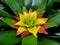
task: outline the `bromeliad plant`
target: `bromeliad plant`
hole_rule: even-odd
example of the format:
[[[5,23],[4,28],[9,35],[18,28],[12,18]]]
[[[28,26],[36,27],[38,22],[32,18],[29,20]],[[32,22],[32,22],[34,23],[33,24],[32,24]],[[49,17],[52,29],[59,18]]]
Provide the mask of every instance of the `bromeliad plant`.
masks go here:
[[[8,11],[9,10],[11,9],[11,11],[9,13],[4,10],[4,9],[5,8],[6,9],[4,6],[1,6],[4,7],[3,9],[2,7],[1,9],[0,7],[0,21],[1,19],[0,23],[2,23],[0,25],[6,27],[7,25],[11,27],[9,28],[14,28],[14,30],[12,31],[4,32],[2,28],[2,32],[0,32],[0,34],[1,38],[3,34],[3,38],[1,39],[0,40],[0,41],[4,42],[4,44],[0,42],[1,44],[2,45],[15,45],[13,44],[20,45],[50,45],[48,44],[53,45],[54,45],[54,42],[57,44],[54,40],[52,43],[52,41],[47,39],[47,38],[43,38],[42,40],[39,38],[41,35],[40,36],[41,33],[47,35],[48,35],[47,37],[49,37],[49,36],[49,34],[46,30],[46,29],[56,26],[60,25],[60,20],[59,22],[60,16],[60,12],[57,11],[57,13],[54,9],[53,11],[52,6],[55,1],[53,0],[47,0],[49,1],[45,0],[1,0],[1,2],[5,4],[5,5],[9,7]],[[59,36],[51,36],[50,37],[56,38]],[[20,34],[20,38],[19,38],[15,36],[19,36]],[[2,41],[2,40],[6,40],[7,41]],[[38,38],[38,35],[36,34],[39,34],[39,36]],[[15,30],[17,30],[17,34],[16,31]],[[48,40],[49,43],[47,43]],[[52,9],[52,11],[50,10]],[[12,11],[12,15],[11,13]],[[13,14],[14,12],[14,16]]]
[[[42,18],[40,14],[40,18],[38,14],[35,10],[33,13],[31,9],[30,10],[29,12],[23,12],[23,14],[19,14],[19,18],[20,20],[15,25],[18,25],[20,27],[18,28],[17,35],[21,34],[21,33],[24,34],[24,32],[29,33],[29,32],[32,33],[35,37],[37,37],[37,32],[40,33],[41,32],[41,33],[46,33],[47,34],[47,32],[45,30],[42,30],[45,29],[45,27],[43,27],[46,24],[47,18]],[[42,29],[42,28],[44,28]],[[42,32],[41,31],[42,31]]]

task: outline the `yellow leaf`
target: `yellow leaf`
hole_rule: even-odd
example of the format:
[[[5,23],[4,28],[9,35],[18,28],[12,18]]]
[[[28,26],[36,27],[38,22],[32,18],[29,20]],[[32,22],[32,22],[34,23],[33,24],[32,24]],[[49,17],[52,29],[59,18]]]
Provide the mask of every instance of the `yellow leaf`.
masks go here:
[[[24,15],[19,13],[20,12],[18,12],[20,20],[22,20],[24,17]]]
[[[37,33],[39,28],[41,27],[39,26],[36,26],[28,28],[28,31],[34,35],[36,37],[37,37]]]
[[[22,14],[19,15],[20,20],[24,20],[24,15]]]
[[[23,13],[26,17],[28,14],[27,12],[23,12]]]
[[[46,23],[47,22],[47,18],[37,18],[35,22],[35,25],[39,25],[40,24],[41,25]]]
[[[28,30],[24,27],[19,27],[17,33],[17,35],[21,34],[23,32]]]
[[[14,25],[24,26],[28,27],[27,26],[23,21],[24,20],[22,20],[18,22]]]
[[[29,15],[32,17],[37,18],[37,12],[35,11]]]

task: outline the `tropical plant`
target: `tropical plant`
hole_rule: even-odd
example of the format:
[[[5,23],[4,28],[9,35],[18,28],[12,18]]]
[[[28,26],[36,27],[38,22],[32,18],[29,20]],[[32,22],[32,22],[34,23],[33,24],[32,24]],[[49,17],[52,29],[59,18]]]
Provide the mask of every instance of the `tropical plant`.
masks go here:
[[[53,5],[57,2],[58,3],[60,3],[60,1],[58,0],[0,0],[0,45],[60,45],[59,41],[56,41],[60,39],[60,31],[57,29],[56,31],[55,28],[58,28],[60,24],[60,9],[54,8],[53,9]]]

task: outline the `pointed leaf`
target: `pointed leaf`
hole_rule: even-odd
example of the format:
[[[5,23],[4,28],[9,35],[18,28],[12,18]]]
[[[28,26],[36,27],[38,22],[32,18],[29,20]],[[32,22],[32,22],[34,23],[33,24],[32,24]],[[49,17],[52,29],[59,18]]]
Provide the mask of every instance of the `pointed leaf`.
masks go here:
[[[10,14],[3,10],[0,10],[0,16],[6,17],[9,18],[13,18]]]
[[[2,18],[1,20],[5,23],[10,26],[14,26],[14,24],[15,24],[13,19],[7,18]]]
[[[51,10],[52,7],[55,1],[56,0],[48,0],[47,6],[46,10],[48,11]]]
[[[26,9],[30,9],[32,4],[32,0],[23,0],[24,6],[28,8]]]
[[[48,23],[46,26],[46,28],[50,28],[58,25],[55,24],[53,23]]]
[[[16,0],[16,1],[19,5],[20,7],[23,6],[23,0]]]
[[[42,1],[37,10],[39,13],[44,13],[45,11],[47,0],[42,0]]]
[[[38,8],[38,5],[39,7],[42,2],[42,0],[32,0],[32,9],[34,10]]]
[[[17,0],[3,0],[1,1],[6,3],[4,4],[7,4],[9,6],[16,16],[18,16],[18,13],[17,15],[18,11],[21,13],[22,13],[22,11],[19,5],[16,1]]]
[[[58,13],[53,17],[49,18],[48,21],[47,28],[48,28],[60,25],[60,13]]]

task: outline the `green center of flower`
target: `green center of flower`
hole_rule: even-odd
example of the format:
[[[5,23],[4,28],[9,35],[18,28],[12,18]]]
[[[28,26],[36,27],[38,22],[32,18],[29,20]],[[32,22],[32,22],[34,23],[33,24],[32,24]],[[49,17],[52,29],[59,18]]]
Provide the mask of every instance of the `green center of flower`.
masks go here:
[[[24,17],[24,22],[23,23],[27,25],[29,27],[34,25],[35,21],[36,20],[32,17],[26,17],[25,19]]]

